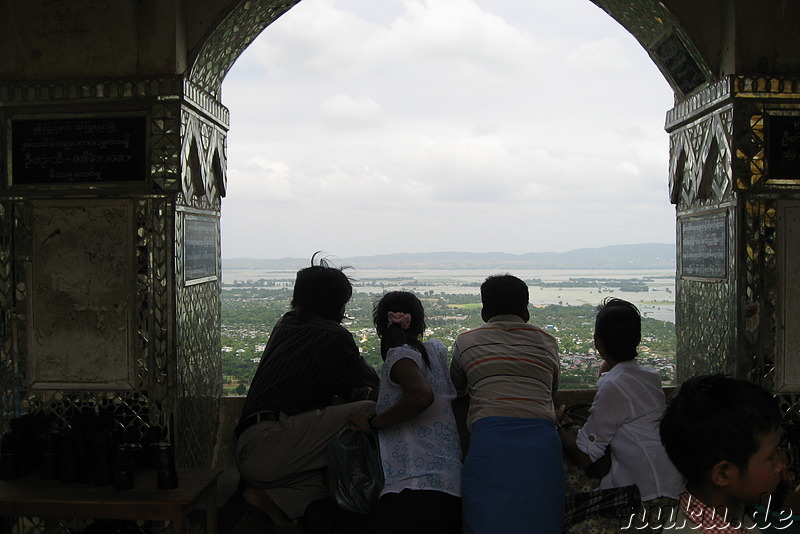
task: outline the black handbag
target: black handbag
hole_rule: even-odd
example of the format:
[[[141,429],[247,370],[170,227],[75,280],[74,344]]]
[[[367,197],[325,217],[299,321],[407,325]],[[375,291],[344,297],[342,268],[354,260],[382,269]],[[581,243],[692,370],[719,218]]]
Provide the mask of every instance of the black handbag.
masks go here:
[[[384,479],[377,438],[375,434],[344,428],[331,440],[328,446],[329,462],[327,472],[330,495],[342,510],[362,514],[368,513],[377,502],[384,485]]]

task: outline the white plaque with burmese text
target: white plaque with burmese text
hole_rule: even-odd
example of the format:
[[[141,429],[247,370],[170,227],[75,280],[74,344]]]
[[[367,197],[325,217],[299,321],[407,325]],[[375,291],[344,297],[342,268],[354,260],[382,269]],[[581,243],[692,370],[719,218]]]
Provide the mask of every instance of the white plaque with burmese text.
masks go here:
[[[779,241],[777,252],[778,276],[778,294],[776,325],[777,346],[776,363],[776,389],[782,392],[800,392],[800,286],[797,282],[800,278],[800,203],[787,201],[778,203],[777,232]]]
[[[33,251],[30,275],[28,375],[32,389],[133,389],[135,377],[135,359],[133,352],[135,329],[135,289],[133,208],[129,200],[87,200],[78,201],[62,200],[32,201]]]

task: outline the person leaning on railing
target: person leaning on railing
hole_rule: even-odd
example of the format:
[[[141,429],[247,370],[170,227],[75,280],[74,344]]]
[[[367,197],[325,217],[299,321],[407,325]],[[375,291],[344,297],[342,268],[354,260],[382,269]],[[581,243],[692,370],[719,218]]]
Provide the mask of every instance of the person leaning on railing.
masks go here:
[[[561,534],[564,516],[564,474],[561,447],[555,424],[554,398],[558,390],[560,368],[557,342],[553,336],[529,323],[529,291],[524,281],[510,274],[489,276],[481,287],[483,325],[459,335],[454,345],[450,371],[460,397],[469,396],[467,423],[472,434],[464,464],[462,489],[464,534]]]
[[[599,306],[595,321],[594,344],[603,361],[596,394],[589,410],[589,418],[575,436],[560,425],[559,432],[565,452],[569,458],[586,470],[589,476],[602,477],[598,490],[637,486],[642,503],[671,502],[678,498],[684,480],[668,457],[659,434],[659,422],[666,406],[666,400],[660,376],[656,370],[639,364],[636,358],[641,336],[641,314],[632,303],[616,298],[607,298]],[[557,412],[560,423],[566,411],[563,405]]]
[[[330,266],[324,258],[314,265],[316,253],[310,266],[297,272],[290,312],[283,315],[274,328],[253,379],[235,432],[237,464],[244,483],[243,497],[248,503],[265,511],[276,525],[296,525],[310,503],[329,496],[325,473],[328,460],[327,444],[344,425],[351,414],[373,415],[375,408],[374,398],[379,384],[377,373],[361,356],[351,333],[340,324],[352,294],[351,282],[341,269]]]

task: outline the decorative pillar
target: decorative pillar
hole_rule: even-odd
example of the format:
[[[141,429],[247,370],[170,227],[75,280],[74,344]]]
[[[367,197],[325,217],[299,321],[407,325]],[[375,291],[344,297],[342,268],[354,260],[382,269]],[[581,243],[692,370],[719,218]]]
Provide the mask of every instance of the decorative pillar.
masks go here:
[[[0,228],[0,402],[5,430],[10,419],[26,414],[46,415],[60,428],[68,427],[76,414],[86,410],[111,414],[116,425],[144,432],[151,426],[161,426],[175,445],[179,466],[210,466],[221,394],[220,337],[220,203],[225,191],[225,144],[229,112],[214,98],[182,77],[0,85]]]
[[[732,184],[731,141],[733,102],[728,80],[724,80],[679,103],[668,113],[666,128],[670,135],[670,201],[676,205],[677,225],[676,329],[677,337],[677,379],[679,383],[692,375],[714,371],[736,374],[737,268],[738,224],[739,214],[737,194]]]
[[[800,309],[800,284],[800,138],[800,81],[793,79],[730,76],[676,105],[667,115],[667,130],[670,134],[670,196],[676,206],[678,255],[676,314],[678,382],[700,373],[724,372],[755,382],[779,394],[789,420],[797,415],[797,394],[800,390]]]

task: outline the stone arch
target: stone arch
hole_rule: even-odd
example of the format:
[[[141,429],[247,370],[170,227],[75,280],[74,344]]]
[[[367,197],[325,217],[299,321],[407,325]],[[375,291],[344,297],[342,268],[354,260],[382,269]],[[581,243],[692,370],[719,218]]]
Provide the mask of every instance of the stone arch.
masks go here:
[[[8,141],[15,114],[91,113],[98,117],[136,110],[146,116],[150,149],[141,194],[120,188],[119,196],[130,200],[136,225],[134,255],[139,340],[131,353],[141,364],[141,390],[117,392],[112,403],[133,407],[132,416],[176,416],[183,465],[203,465],[209,457],[216,412],[217,378],[219,288],[216,281],[186,285],[183,249],[188,224],[200,214],[213,230],[212,245],[219,251],[219,231],[215,226],[225,185],[225,137],[228,127],[227,112],[220,102],[221,81],[244,49],[270,24],[300,0],[216,0],[212,2],[161,2],[125,3],[126,12],[106,18],[82,18],[74,29],[54,17],[49,21],[58,32],[46,35],[34,14],[53,9],[48,2],[0,2],[0,32],[7,52],[0,61],[0,140]],[[590,0],[630,32],[651,57],[676,93],[676,105],[666,115],[671,147],[671,199],[676,205],[679,235],[684,220],[724,215],[728,233],[723,253],[728,275],[718,279],[679,279],[676,294],[678,357],[685,363],[682,373],[728,371],[773,388],[776,362],[785,356],[776,349],[776,309],[780,304],[782,286],[778,283],[776,251],[787,233],[778,216],[783,201],[800,197],[800,175],[776,181],[767,164],[770,115],[800,115],[797,33],[798,7],[784,1],[690,2],[683,0]],[[0,166],[4,195],[0,202],[0,310],[0,339],[16,343],[0,343],[0,361],[10,369],[24,369],[30,287],[27,277],[31,246],[31,204],[40,193],[15,190],[9,151],[1,151]],[[15,412],[21,399],[33,410],[50,410],[49,395],[32,396],[22,373],[8,373],[2,389],[21,393],[3,400],[6,415]],[[716,201],[696,201],[694,194],[700,163],[714,160],[719,190]],[[115,43],[119,61],[99,61],[90,53],[102,41]],[[194,197],[185,170],[190,160],[207,194]],[[784,395],[785,413],[796,417],[800,410],[799,394]],[[54,197],[74,196],[67,188],[58,188]],[[745,301],[758,306],[755,316],[743,308]],[[93,191],[84,188],[76,198],[87,198]],[[708,157],[713,140],[719,156]],[[76,0],[73,7],[89,6],[91,2]],[[68,406],[74,397],[65,395],[62,406]]]
[[[706,85],[712,78],[710,66],[672,12],[666,8],[662,2],[651,0],[632,2],[625,0],[587,0],[595,4],[625,28],[643,47],[659,69],[678,97],[683,97]],[[231,8],[189,59],[189,80],[219,98],[222,81],[236,60],[264,29],[302,0],[243,0]]]
[[[653,0],[589,0],[624,27],[643,47],[675,93],[677,107],[667,115],[667,129],[670,134],[670,200],[675,204],[678,217],[678,240],[681,232],[681,217],[689,218],[720,207],[723,202],[733,202],[731,159],[732,109],[728,105],[717,107],[730,96],[730,81],[714,51],[708,51],[708,42],[698,43],[704,39],[696,25],[686,29],[681,21],[696,22],[701,16],[679,3]],[[725,278],[708,284],[701,280],[677,281],[676,315],[682,317],[675,325],[679,332],[683,324],[686,334],[679,336],[678,356],[688,362],[678,373],[688,377],[694,371],[739,370],[742,366],[735,362],[735,322],[738,311],[735,290],[734,269],[728,269]],[[206,92],[212,100],[221,98],[221,85],[227,73],[239,56],[263,30],[301,0],[245,0],[235,3],[190,56],[187,81]],[[723,239],[727,265],[736,265],[738,252],[735,232],[729,232]],[[716,190],[713,200],[704,200],[698,193],[704,162],[714,160],[705,175],[709,190]],[[735,225],[734,208],[727,208],[725,224]],[[707,158],[712,138],[716,144],[713,158]],[[681,10],[683,17],[679,18],[675,12]],[[679,243],[678,254],[680,262],[681,250]],[[719,170],[719,176],[710,175]]]
[[[675,92],[678,98],[682,98],[704,86],[712,80],[712,70],[708,59],[703,57],[698,46],[694,43],[677,18],[662,2],[651,0],[632,2],[625,0],[590,0],[625,28],[640,44],[647,52]]]
[[[693,35],[670,8],[677,9],[671,3],[654,0],[587,0],[594,4],[628,31],[644,49],[675,93],[676,101],[681,101],[703,92],[715,79],[713,66],[718,58],[704,56],[700,46],[693,39]],[[189,56],[188,83],[200,88],[218,102],[221,98],[221,87],[225,77],[243,51],[272,23],[302,0],[242,0],[232,4]],[[695,205],[700,177],[700,153],[710,124],[704,123],[696,128],[671,135],[670,188],[670,200],[679,208]],[[212,184],[218,174],[213,171],[214,155],[209,153],[206,159]]]
[[[229,70],[239,56],[264,29],[301,0],[242,0],[229,11],[222,20],[211,32],[199,48],[197,54],[190,60],[189,79],[219,99],[222,81]]]

